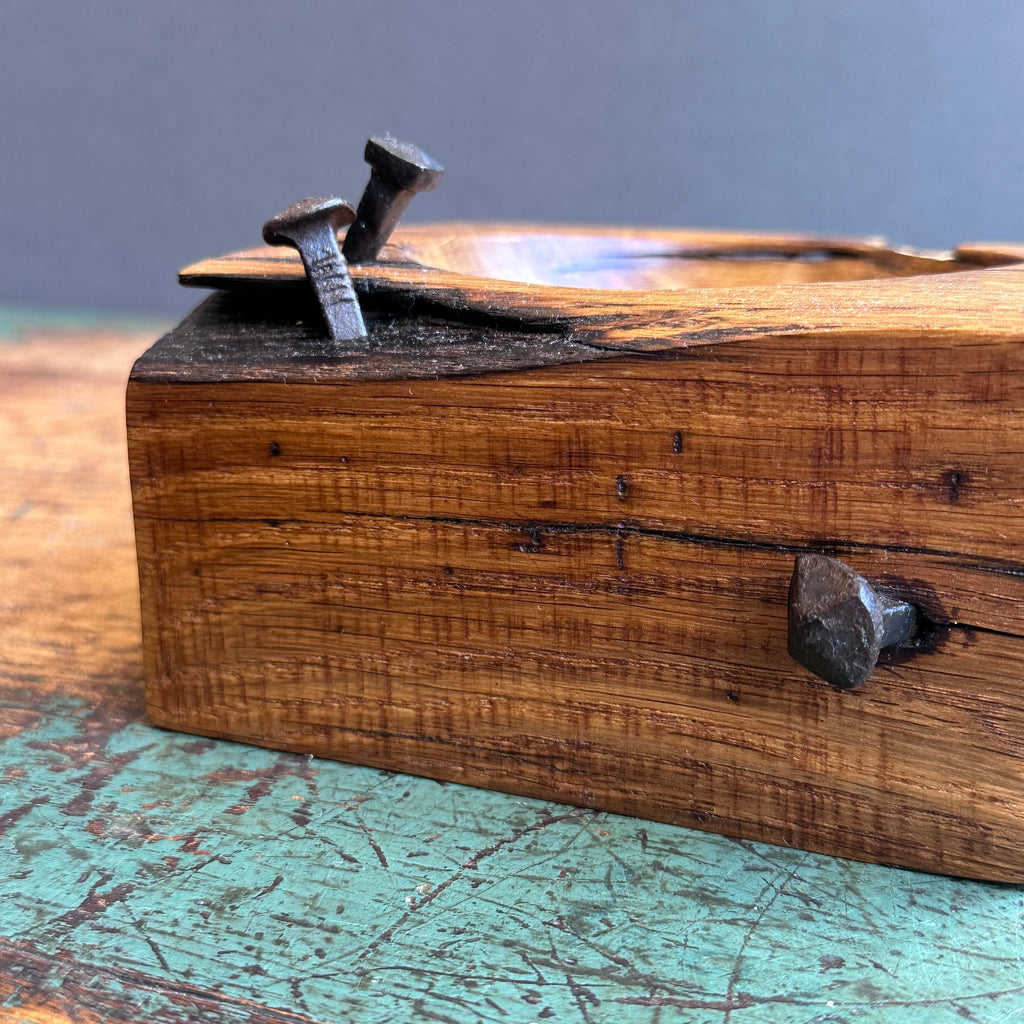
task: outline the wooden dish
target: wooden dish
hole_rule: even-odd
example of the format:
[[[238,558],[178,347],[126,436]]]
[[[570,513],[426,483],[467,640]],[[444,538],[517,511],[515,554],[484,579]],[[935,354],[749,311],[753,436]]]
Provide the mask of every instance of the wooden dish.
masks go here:
[[[628,229],[445,225],[402,229],[377,263],[351,268],[370,332],[366,343],[329,343],[295,254],[262,248],[186,267],[182,282],[219,290],[136,364],[128,389],[128,430],[142,591],[148,705],[156,724],[601,808],[838,855],[989,879],[1024,881],[1024,639],[1024,247],[971,244],[947,254],[904,252],[857,240]],[[843,693],[810,675],[787,656],[787,600],[795,556],[806,551],[835,556],[921,613],[913,640],[884,654],[865,685]]]

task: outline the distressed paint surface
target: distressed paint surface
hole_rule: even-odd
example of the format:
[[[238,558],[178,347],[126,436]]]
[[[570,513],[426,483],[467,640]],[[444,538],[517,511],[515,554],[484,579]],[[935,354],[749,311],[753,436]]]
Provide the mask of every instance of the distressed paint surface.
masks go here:
[[[1009,1021],[1024,1019],[1024,889],[947,879],[838,860],[451,785],[156,730],[143,721],[138,619],[121,417],[124,377],[146,338],[93,333],[87,340],[29,334],[0,351],[2,459],[0,578],[0,1018],[17,1022],[96,1021],[206,1022],[387,1021],[772,1024]]]
[[[55,695],[40,705],[31,691],[5,693],[0,712],[9,735],[3,746],[0,827],[2,1005],[8,1019],[19,1020],[18,1006],[83,985],[96,1011],[109,1001],[129,1018],[214,1020],[669,1021],[793,1022],[1010,1020],[1024,1011],[1020,929],[1023,898],[1019,888],[964,882],[843,861],[388,773],[163,732],[142,724],[134,686],[124,686],[118,701],[96,707]]]

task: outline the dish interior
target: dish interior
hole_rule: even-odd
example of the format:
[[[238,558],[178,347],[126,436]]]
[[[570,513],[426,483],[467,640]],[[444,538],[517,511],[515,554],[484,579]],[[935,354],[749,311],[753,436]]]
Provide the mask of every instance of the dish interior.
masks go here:
[[[446,271],[530,284],[584,288],[652,290],[656,289],[714,288],[850,281],[969,270],[973,266],[944,254],[911,253],[868,244],[820,242],[813,240],[739,238],[709,245],[661,241],[655,236],[559,232],[477,232],[408,237],[391,251],[401,258]]]

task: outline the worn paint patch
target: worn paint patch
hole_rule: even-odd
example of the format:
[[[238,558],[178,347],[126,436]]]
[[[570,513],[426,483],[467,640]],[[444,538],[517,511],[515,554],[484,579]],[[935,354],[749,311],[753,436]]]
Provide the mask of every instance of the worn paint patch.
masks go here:
[[[7,1019],[32,1019],[33,1007],[114,1020],[281,1021],[325,1020],[664,1022],[676,1020],[793,1024],[815,1021],[989,1021],[1024,1010],[1019,939],[1024,889],[926,876],[808,854],[411,777],[169,733],[62,698],[49,698],[31,729],[13,730],[2,748],[3,763],[19,771],[0,773],[0,1004]],[[25,711],[19,696],[8,693],[0,718]]]

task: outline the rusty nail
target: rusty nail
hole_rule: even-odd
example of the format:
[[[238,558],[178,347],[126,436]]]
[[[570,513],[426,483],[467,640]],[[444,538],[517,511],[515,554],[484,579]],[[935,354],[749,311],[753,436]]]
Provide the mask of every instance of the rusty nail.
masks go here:
[[[343,253],[350,263],[357,264],[375,260],[416,193],[434,190],[443,178],[444,168],[413,144],[386,136],[368,139],[363,157],[371,168],[371,176],[359,204],[355,221],[349,229],[344,242]]]
[[[319,302],[332,340],[357,340],[366,337],[366,329],[345,259],[338,247],[337,232],[340,227],[352,223],[356,213],[350,204],[340,199],[307,198],[298,201],[263,225],[263,238],[269,245],[289,245],[299,250],[309,280]]]
[[[791,657],[814,674],[841,689],[855,688],[870,676],[882,649],[902,643],[916,631],[919,615],[914,606],[878,591],[863,577],[835,558],[815,553],[797,555],[789,591],[788,614],[788,649]]]

